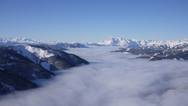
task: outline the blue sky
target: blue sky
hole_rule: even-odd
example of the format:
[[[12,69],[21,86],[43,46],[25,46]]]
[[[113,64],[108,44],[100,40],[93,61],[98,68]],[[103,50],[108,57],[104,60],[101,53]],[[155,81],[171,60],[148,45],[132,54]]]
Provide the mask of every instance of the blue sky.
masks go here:
[[[112,36],[121,36],[129,38],[140,39],[181,39],[188,38],[188,0],[0,0],[0,37],[25,37],[43,40],[73,41],[79,41],[83,42],[88,41],[99,41]]]

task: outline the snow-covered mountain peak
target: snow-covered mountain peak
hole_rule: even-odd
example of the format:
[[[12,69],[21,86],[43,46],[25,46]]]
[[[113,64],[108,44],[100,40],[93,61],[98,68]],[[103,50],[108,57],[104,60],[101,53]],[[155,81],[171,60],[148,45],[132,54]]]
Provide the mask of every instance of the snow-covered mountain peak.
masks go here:
[[[0,43],[40,43],[40,41],[35,40],[28,38],[20,37],[17,37],[13,38],[0,38]]]
[[[188,45],[188,40],[141,40],[129,39],[121,37],[113,37],[115,38],[111,37],[113,38],[109,38],[97,44],[99,44],[109,46],[118,46],[126,48],[129,47],[129,48],[142,47],[161,47],[165,46],[166,47],[171,48],[175,47],[180,46]]]
[[[3,45],[12,45],[19,44],[17,45],[24,44],[29,44],[42,45],[46,45],[53,46],[57,48],[62,48],[60,49],[65,48],[63,49],[68,48],[86,48],[87,46],[85,44],[73,42],[71,43],[60,42],[54,41],[49,41],[47,42],[34,40],[32,39],[21,37],[18,37],[14,38],[0,38],[0,44]]]
[[[120,37],[113,37],[109,38],[99,43],[105,45],[119,46],[123,46],[127,44],[127,43],[131,43],[136,40],[131,40],[126,38]]]

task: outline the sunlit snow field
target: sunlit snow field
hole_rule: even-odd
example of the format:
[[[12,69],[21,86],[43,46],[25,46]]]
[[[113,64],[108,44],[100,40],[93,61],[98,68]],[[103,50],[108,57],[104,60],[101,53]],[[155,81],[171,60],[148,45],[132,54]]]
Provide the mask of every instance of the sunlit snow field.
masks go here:
[[[124,53],[120,53],[110,52],[119,48],[111,47],[92,47],[90,48],[82,48],[72,49],[67,52],[73,53],[89,61],[92,64],[79,67],[72,68],[67,70],[63,70],[53,79],[49,81],[42,87],[37,89],[19,92],[0,98],[0,106],[188,106],[188,61],[167,60],[155,61],[150,61],[146,59],[136,59],[134,55]]]

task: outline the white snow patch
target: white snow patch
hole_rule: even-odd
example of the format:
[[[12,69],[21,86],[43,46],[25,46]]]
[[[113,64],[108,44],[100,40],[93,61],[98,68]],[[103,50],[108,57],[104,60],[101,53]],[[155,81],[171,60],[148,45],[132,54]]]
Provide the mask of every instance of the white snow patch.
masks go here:
[[[51,53],[50,53],[46,50],[45,50],[38,48],[32,47],[27,45],[26,47],[25,45],[25,49],[32,53],[33,53],[38,57],[41,59],[42,58],[47,58],[55,55]]]
[[[20,54],[27,58],[36,63],[39,63],[40,59],[47,58],[55,55],[52,53],[50,53],[46,50],[45,50],[38,48],[32,47],[29,45],[23,45],[17,44],[19,45],[16,45],[14,49]]]

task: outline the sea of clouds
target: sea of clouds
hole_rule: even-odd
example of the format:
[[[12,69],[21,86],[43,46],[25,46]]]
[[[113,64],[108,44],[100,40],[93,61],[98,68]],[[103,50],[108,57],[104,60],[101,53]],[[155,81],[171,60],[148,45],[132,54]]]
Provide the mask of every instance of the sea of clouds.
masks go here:
[[[8,96],[4,96],[0,98],[0,106],[188,106],[188,65],[187,61],[166,60],[156,61],[149,61],[146,59],[136,59],[135,56],[129,54],[121,53],[109,52],[118,48],[100,47],[94,47],[92,48],[86,48],[74,49],[67,51],[76,54],[87,60],[91,62],[91,64],[85,66],[77,67],[66,70],[62,70],[57,77],[49,81],[42,87],[37,89],[21,92],[17,92]]]

